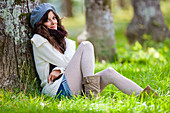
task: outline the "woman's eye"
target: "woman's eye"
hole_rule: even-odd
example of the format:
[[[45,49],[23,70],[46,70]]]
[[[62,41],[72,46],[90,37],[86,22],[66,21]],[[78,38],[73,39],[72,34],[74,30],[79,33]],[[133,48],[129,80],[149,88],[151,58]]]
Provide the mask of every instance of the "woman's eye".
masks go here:
[[[56,17],[53,17],[53,19],[56,19]]]

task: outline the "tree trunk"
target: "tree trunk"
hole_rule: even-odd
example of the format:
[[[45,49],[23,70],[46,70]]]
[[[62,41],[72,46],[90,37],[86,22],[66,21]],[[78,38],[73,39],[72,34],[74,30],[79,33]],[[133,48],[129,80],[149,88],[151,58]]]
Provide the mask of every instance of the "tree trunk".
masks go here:
[[[0,1],[0,53],[0,88],[10,89],[13,88],[27,89],[27,84],[32,83],[36,76],[35,71],[32,54],[32,50],[31,45],[29,38],[31,37],[31,30],[29,24],[29,19],[30,13],[32,10],[38,3],[27,0],[28,1],[22,0],[17,0],[13,1],[9,0],[4,0],[6,1]]]
[[[77,38],[78,42],[79,43],[84,40],[88,40],[93,43],[95,51],[95,54],[98,60],[100,61],[105,60],[110,61],[114,61],[115,59],[116,54],[115,41],[113,23],[113,15],[111,11],[111,0],[85,0],[86,19],[86,24],[84,32]]]
[[[151,36],[153,40],[158,41],[163,41],[165,38],[170,37],[170,33],[167,27],[164,22],[162,13],[160,9],[160,0],[132,0],[132,4],[134,8],[134,16],[130,24],[128,25],[126,35],[128,38],[130,42],[131,43],[135,43],[133,42],[138,41],[141,43],[143,42],[145,37],[143,36],[149,35]]]
[[[62,6],[63,12],[63,16],[69,17],[73,17],[72,8],[72,0],[62,0]]]

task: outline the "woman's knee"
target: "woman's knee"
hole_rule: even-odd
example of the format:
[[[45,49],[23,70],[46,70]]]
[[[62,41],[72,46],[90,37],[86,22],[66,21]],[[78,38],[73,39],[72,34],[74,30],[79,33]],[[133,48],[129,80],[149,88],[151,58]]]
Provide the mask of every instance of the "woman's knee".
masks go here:
[[[93,44],[89,41],[85,41],[81,42],[81,44],[82,45],[87,48],[89,48],[93,50],[94,49]]]
[[[115,71],[112,67],[108,67],[106,70],[109,72],[114,72]]]

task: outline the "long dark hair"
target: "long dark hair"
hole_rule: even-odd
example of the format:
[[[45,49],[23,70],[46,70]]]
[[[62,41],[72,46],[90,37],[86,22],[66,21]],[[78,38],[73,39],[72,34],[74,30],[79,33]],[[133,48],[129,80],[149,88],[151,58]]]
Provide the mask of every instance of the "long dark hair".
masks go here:
[[[61,19],[59,17],[55,12],[51,10],[48,10],[43,16],[40,21],[35,24],[33,30],[32,29],[32,34],[38,34],[42,36],[48,40],[52,46],[56,48],[58,51],[59,49],[59,52],[64,54],[64,53],[66,49],[66,45],[65,38],[63,37],[67,36],[66,37],[68,36],[68,32],[66,31],[64,27],[61,23]],[[50,29],[48,28],[44,25],[42,24],[45,22],[47,22],[48,18],[48,13],[51,11],[52,11],[56,17],[57,21],[57,30]]]

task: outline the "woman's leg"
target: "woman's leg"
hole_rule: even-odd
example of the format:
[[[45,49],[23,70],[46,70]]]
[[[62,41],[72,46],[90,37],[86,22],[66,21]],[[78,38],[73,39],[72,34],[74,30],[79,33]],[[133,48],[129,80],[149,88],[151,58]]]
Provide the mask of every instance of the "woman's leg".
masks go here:
[[[77,94],[81,92],[82,86],[82,78],[86,76],[94,75],[95,64],[94,53],[93,45],[89,42],[86,41],[81,43],[73,57],[67,67],[65,73],[68,84],[72,92],[72,94]],[[133,94],[131,93],[135,91],[135,94],[138,95],[141,91],[142,93],[143,89],[135,83],[127,78],[123,76],[116,71],[112,68],[109,68],[102,71],[95,74],[95,75],[99,75],[101,78],[100,82],[101,90],[101,91],[109,84],[113,84],[119,89],[123,92],[127,94]]]
[[[86,41],[85,41],[81,43],[78,48],[76,52],[71,60],[68,65],[65,72],[66,78],[69,86],[71,90],[72,94],[73,94],[77,95],[75,94],[81,93],[82,87],[82,78],[86,76],[89,76],[94,75],[95,64],[94,51],[93,46],[90,42]]]
[[[135,95],[139,95],[143,90],[143,88],[142,88],[134,82],[127,78],[123,76],[115,70],[113,68],[110,68],[106,69],[102,71],[95,74],[96,75],[100,76],[101,77],[100,81],[101,93],[105,87],[109,84],[113,84],[120,90],[124,93],[127,94],[131,95],[134,91],[135,93]]]

